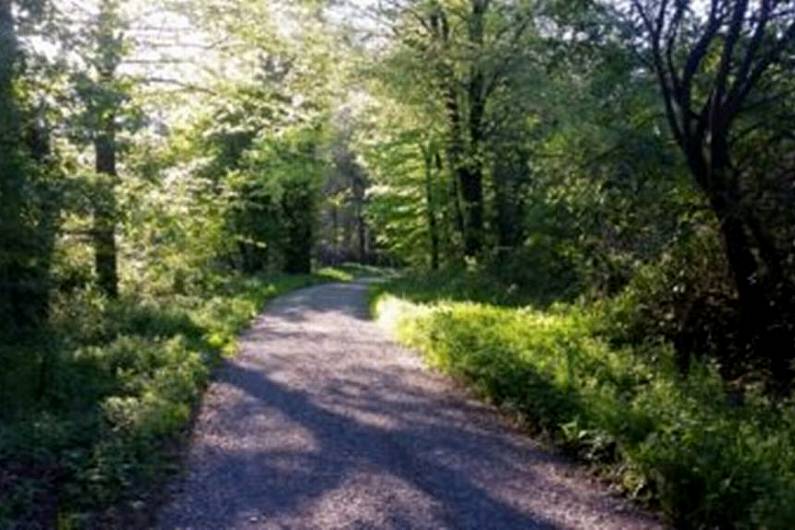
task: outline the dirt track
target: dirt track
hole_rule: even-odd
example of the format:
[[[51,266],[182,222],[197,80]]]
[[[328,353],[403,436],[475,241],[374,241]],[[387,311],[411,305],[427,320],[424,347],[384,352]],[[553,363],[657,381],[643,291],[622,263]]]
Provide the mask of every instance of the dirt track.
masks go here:
[[[242,354],[222,368],[206,396],[196,424],[184,479],[174,486],[174,497],[158,517],[162,529],[280,529],[393,528],[397,529],[656,528],[660,525],[608,494],[604,487],[564,460],[541,449],[533,441],[510,427],[490,408],[474,400],[444,377],[426,370],[416,355],[396,345],[367,316],[365,283],[324,285],[300,291],[274,301],[242,340]]]

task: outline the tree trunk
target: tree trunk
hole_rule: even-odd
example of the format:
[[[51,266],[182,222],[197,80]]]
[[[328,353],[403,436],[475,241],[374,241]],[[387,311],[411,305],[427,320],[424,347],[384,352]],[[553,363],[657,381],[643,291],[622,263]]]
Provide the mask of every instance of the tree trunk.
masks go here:
[[[471,63],[470,79],[467,88],[468,118],[468,151],[464,162],[458,169],[464,206],[466,224],[465,241],[465,253],[467,257],[478,257],[483,250],[484,226],[483,165],[482,159],[483,125],[486,105],[485,94],[485,77],[480,64],[480,57],[476,55],[470,59]],[[484,43],[485,19],[489,6],[489,0],[472,0],[469,24],[469,42],[473,51],[477,54],[482,50]]]
[[[464,213],[462,205],[461,196],[459,189],[459,182],[458,177],[455,173],[450,182],[450,192],[452,205],[454,213],[455,225],[459,234],[464,238],[466,231]]]
[[[423,154],[425,165],[425,180],[426,202],[429,235],[430,241],[430,264],[432,270],[438,270],[440,265],[439,254],[439,249],[440,243],[435,201],[433,189],[433,163],[434,155],[429,147],[423,149]]]
[[[364,206],[366,190],[366,184],[356,168],[354,168],[352,187],[354,202],[354,210],[357,238],[357,257],[360,263],[365,263],[367,260],[367,231],[366,222],[364,214]]]
[[[313,228],[314,220],[314,202],[311,192],[298,185],[285,191],[282,201],[282,206],[287,219],[287,228],[285,252],[285,272],[292,274],[311,274],[311,263],[314,234]]]
[[[479,163],[475,162],[458,170],[459,181],[461,189],[461,196],[463,200],[464,228],[464,249],[466,257],[477,257],[481,252],[483,245],[483,215],[484,211],[483,202],[482,169]]]
[[[339,209],[336,204],[332,204],[331,209],[331,218],[332,226],[331,230],[332,234],[332,239],[333,265],[337,265],[339,263],[342,250],[340,243],[339,211]]]
[[[523,229],[521,217],[522,206],[520,193],[522,185],[527,181],[528,171],[523,154],[517,159],[506,153],[499,154],[494,166],[494,181],[497,233],[499,249],[498,254],[505,256],[514,248],[520,244],[523,236]]]
[[[48,282],[51,233],[47,233],[48,218],[41,222],[32,220],[27,212],[41,198],[37,193],[31,194],[27,192],[32,184],[31,159],[26,151],[23,139],[23,121],[14,86],[20,61],[20,52],[11,0],[0,0],[0,331],[16,332],[25,331],[38,325],[47,314],[49,289]]]
[[[117,248],[115,236],[117,212],[116,193],[117,170],[116,165],[116,145],[114,116],[109,116],[102,131],[94,142],[96,162],[95,167],[97,173],[100,177],[99,190],[99,196],[95,203],[94,214],[94,236],[95,270],[99,287],[106,295],[112,298],[118,297],[118,265]]]
[[[357,212],[357,224],[358,246],[358,259],[360,263],[366,263],[368,259],[367,252],[367,231],[364,216],[361,209]]]
[[[722,237],[726,254],[741,306],[742,331],[746,344],[767,360],[776,393],[786,394],[793,380],[792,362],[795,349],[795,334],[789,319],[792,313],[792,301],[787,286],[778,281],[775,274],[781,264],[764,264],[764,253],[759,251],[751,237],[754,232],[743,217],[736,200],[726,198],[737,196],[729,191],[712,194],[711,204],[719,218]],[[762,262],[757,258],[757,254],[762,257]]]

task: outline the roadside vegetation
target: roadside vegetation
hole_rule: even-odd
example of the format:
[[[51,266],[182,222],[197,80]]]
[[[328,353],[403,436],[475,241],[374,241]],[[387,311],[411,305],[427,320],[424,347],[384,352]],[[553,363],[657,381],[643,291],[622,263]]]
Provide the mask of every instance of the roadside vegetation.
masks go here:
[[[107,527],[148,521],[160,490],[154,486],[179,467],[179,454],[174,443],[187,426],[211,371],[224,356],[235,355],[237,337],[269,299],[293,289],[327,281],[338,281],[341,273],[328,272],[315,275],[287,276],[216,277],[212,287],[189,294],[155,297],[131,293],[114,300],[88,288],[54,303],[49,329],[2,352],[10,367],[0,375],[0,401],[14,406],[5,408],[0,433],[0,527],[22,519],[28,527],[48,528],[55,521],[62,527]]]
[[[497,280],[487,280],[484,274],[442,273],[417,282],[411,276],[374,288],[373,310],[377,318],[405,344],[421,351],[431,366],[470,384],[476,393],[498,405],[533,432],[540,433],[565,452],[587,462],[637,500],[660,510],[676,528],[788,528],[795,518],[795,410],[791,401],[772,400],[759,388],[727,386],[713,361],[695,361],[684,374],[677,368],[674,348],[650,335],[647,342],[627,342],[624,326],[631,289],[608,302],[536,305]]]

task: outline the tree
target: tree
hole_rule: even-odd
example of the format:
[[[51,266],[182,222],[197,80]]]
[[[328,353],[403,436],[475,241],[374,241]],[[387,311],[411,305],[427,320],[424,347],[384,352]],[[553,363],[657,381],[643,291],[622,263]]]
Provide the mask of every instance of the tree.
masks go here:
[[[331,118],[331,141],[328,148],[331,160],[325,178],[323,193],[327,198],[323,207],[321,229],[321,249],[322,258],[332,262],[351,260],[365,263],[371,260],[371,229],[366,218],[367,199],[366,192],[370,185],[367,174],[357,159],[357,154],[352,143],[353,130],[359,125],[355,120],[349,107],[345,107]]]
[[[440,239],[438,203],[437,199],[436,186],[437,174],[441,172],[441,158],[437,147],[431,140],[426,143],[421,143],[419,148],[422,154],[425,182],[425,202],[428,230],[428,234],[430,245],[430,264],[431,270],[438,270],[440,267]]]
[[[493,133],[491,108],[500,91],[506,90],[506,80],[518,69],[526,67],[528,43],[533,21],[532,6],[526,2],[495,2],[491,0],[470,0],[466,2],[390,2],[390,9],[396,13],[393,31],[405,48],[415,55],[415,67],[421,69],[424,85],[429,86],[443,108],[446,123],[445,148],[448,167],[455,176],[453,199],[460,218],[459,229],[462,233],[464,256],[475,258],[481,255],[487,242],[485,181],[489,175],[485,166],[488,137]]]
[[[96,15],[82,37],[85,70],[78,72],[75,81],[77,92],[84,106],[82,116],[81,133],[87,137],[93,146],[95,161],[95,170],[92,232],[96,278],[100,289],[111,298],[117,297],[119,289],[118,252],[116,237],[118,214],[116,192],[119,181],[118,166],[118,140],[119,126],[124,114],[122,106],[129,97],[118,72],[126,53],[127,45],[123,31],[124,24],[121,18],[119,1],[115,0],[102,0]]]
[[[795,333],[791,318],[794,313],[791,237],[795,234],[787,211],[791,209],[791,196],[781,179],[788,179],[794,162],[784,154],[794,146],[791,131],[783,130],[768,112],[774,107],[785,108],[795,90],[791,77],[795,47],[795,10],[791,1],[710,0],[701,13],[697,1],[632,0],[648,53],[650,67],[656,73],[669,125],[694,180],[719,221],[724,248],[744,314],[748,341],[769,358],[771,371],[785,388],[793,376],[789,364],[795,356]],[[763,161],[772,150],[778,170]],[[779,182],[770,182],[771,170],[779,176]]]
[[[45,160],[48,148],[47,133],[29,122],[21,91],[24,68],[23,55],[16,30],[23,17],[34,20],[44,5],[40,2],[16,2],[1,0],[0,5],[0,311],[1,329],[8,331],[21,331],[41,323],[47,311],[49,288],[49,270],[54,221],[57,217],[57,209],[51,204],[46,204],[48,192],[44,179],[47,168]]]

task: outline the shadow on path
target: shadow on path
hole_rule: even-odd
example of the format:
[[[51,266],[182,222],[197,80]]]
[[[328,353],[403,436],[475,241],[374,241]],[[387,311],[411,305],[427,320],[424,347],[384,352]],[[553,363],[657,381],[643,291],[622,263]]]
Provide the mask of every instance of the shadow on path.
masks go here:
[[[572,467],[537,448],[530,440],[506,427],[491,409],[464,396],[444,378],[425,371],[415,355],[394,345],[367,316],[365,284],[337,284],[311,288],[275,301],[241,341],[242,355],[224,365],[206,397],[196,424],[187,475],[158,520],[162,529],[269,528],[445,528],[468,529],[656,528],[654,521],[630,512],[583,477],[570,477]]]

